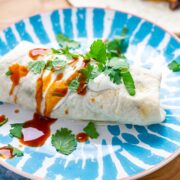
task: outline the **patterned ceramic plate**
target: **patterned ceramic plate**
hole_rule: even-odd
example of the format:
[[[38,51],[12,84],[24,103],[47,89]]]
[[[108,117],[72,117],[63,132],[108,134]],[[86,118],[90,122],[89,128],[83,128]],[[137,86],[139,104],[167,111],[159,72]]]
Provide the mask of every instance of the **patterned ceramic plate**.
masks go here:
[[[0,55],[2,56],[7,53],[17,45],[20,41],[25,40],[49,46],[56,46],[55,35],[61,32],[72,38],[77,39],[82,43],[82,49],[87,48],[88,44],[95,38],[101,38],[105,39],[110,38],[121,33],[123,27],[126,25],[129,29],[128,34],[130,43],[126,55],[129,62],[149,68],[154,67],[162,70],[161,99],[162,106],[165,108],[167,115],[166,119],[163,123],[155,125],[145,126],[102,124],[97,126],[100,136],[97,140],[91,140],[86,143],[78,144],[78,149],[68,156],[57,153],[51,145],[50,139],[40,148],[23,147],[24,157],[17,157],[7,160],[1,160],[1,164],[22,175],[32,178],[43,178],[48,180],[63,179],[82,179],[86,180],[99,179],[130,179],[139,177],[149,173],[159,168],[167,163],[179,154],[180,140],[180,73],[173,73],[167,69],[167,64],[174,59],[180,60],[180,44],[177,39],[155,25],[143,19],[121,12],[110,10],[91,8],[78,8],[76,9],[68,9],[58,10],[48,13],[36,15],[21,21],[4,30],[0,35]],[[0,128],[0,147],[10,143],[17,147],[19,143],[15,138],[12,139],[9,135],[10,124],[16,122],[22,122],[32,116],[33,112],[21,109],[19,114],[14,113],[15,106],[2,103],[0,107],[0,113],[8,116],[10,120],[7,124]],[[52,132],[61,127],[69,127],[74,133],[81,132],[86,123],[58,120],[52,127]]]

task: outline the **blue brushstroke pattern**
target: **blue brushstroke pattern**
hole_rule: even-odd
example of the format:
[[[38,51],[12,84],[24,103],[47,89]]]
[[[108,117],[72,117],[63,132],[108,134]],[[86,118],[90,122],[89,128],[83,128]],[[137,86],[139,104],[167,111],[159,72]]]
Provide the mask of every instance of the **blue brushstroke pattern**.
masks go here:
[[[120,154],[120,151],[119,150],[115,152],[116,156],[119,160],[122,166],[128,175],[132,175],[143,171],[144,169],[136,165],[132,162],[127,159],[127,158]],[[118,143],[116,142],[119,142],[119,145],[122,146],[122,142],[116,137],[113,137],[112,141],[112,145],[115,146],[117,146]],[[114,143],[115,141],[115,145]]]
[[[9,49],[9,47],[3,42],[1,38],[0,39],[0,55],[2,56],[7,53],[8,53]]]
[[[136,137],[131,134],[127,133],[122,133],[121,135],[125,141],[131,144],[138,144],[139,142],[139,141]]]
[[[50,42],[48,35],[42,23],[41,16],[39,15],[35,15],[37,16],[33,16],[29,18],[30,22],[33,27],[34,31],[42,44],[46,44]]]
[[[77,10],[77,27],[78,37],[85,37],[83,38],[87,37],[86,20],[85,22],[86,14],[86,9],[85,8],[81,8]]]
[[[31,37],[27,31],[26,32],[26,27],[24,21],[19,21],[19,22],[15,24],[16,29],[18,33],[21,38],[21,40],[23,40],[33,42],[32,38]]]
[[[57,9],[55,12],[54,10],[50,16],[53,29],[55,35],[60,34],[58,33],[62,33],[62,30],[60,24],[60,18],[61,18],[59,14],[59,12]]]
[[[120,134],[120,127],[117,125],[108,125],[107,127],[110,133],[115,136],[119,136]]]
[[[72,21],[71,17],[72,19],[72,10],[70,9],[65,9],[63,10],[64,20],[64,34],[70,38],[73,38],[74,36],[72,30],[73,28]]]
[[[11,28],[10,27],[6,29],[5,28],[4,32],[8,47],[11,49],[13,49],[18,43],[18,42]]]
[[[104,26],[104,20],[105,10],[103,9],[94,9],[93,12],[93,34],[95,38],[101,38],[103,34]]]
[[[107,154],[107,149],[109,147],[106,147],[107,144],[105,139],[103,140],[102,141],[102,154],[106,154],[108,155],[106,155],[103,158],[103,175],[102,179],[106,180],[111,179],[115,179],[119,178],[117,176],[117,170],[115,164],[112,159],[110,155],[110,154]]]
[[[154,48],[158,47],[158,46],[163,39],[165,35],[165,32],[163,30],[156,26],[154,26],[151,37],[150,38],[147,44],[153,47]]]
[[[139,30],[135,35],[133,38],[132,43],[133,44],[137,44],[144,40],[144,39],[148,34],[149,36],[150,31],[151,33],[152,27],[153,27],[151,23],[147,22],[144,22],[141,26]]]
[[[82,169],[82,160],[79,160],[76,164],[74,161],[70,161],[66,168],[65,167],[65,160],[60,158],[57,158],[54,164],[50,166],[47,170],[46,179],[55,179],[56,175],[60,175],[65,179],[73,180],[74,179],[79,178],[83,180],[90,180],[95,179],[98,175],[98,164],[96,160],[89,160],[89,158],[86,162],[84,169]]]
[[[127,14],[121,13],[120,12],[116,12],[115,15],[112,25],[112,28],[110,34],[109,33],[109,38],[112,38],[116,35],[121,35],[122,29],[126,26],[127,18]]]
[[[148,126],[148,129],[153,132],[155,132],[159,134],[164,137],[166,137],[175,141],[180,142],[180,135],[179,131],[177,131],[169,127],[158,124],[154,125],[152,125]]]
[[[49,158],[53,156],[46,153],[35,151],[33,148],[27,147],[24,149],[24,153],[29,154],[30,156],[30,157],[23,166],[22,169],[22,170],[31,174],[35,173],[36,171],[42,167],[43,162],[47,156]]]

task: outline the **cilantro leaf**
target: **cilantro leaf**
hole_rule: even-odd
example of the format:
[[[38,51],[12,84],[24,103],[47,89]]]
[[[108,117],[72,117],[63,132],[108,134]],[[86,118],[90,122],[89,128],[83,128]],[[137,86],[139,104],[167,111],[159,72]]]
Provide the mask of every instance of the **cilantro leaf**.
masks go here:
[[[84,68],[79,71],[86,77],[86,81],[89,82],[89,80],[93,79],[98,76],[100,72],[97,67],[94,66],[90,64],[89,64]]]
[[[128,47],[129,43],[129,41],[126,34],[127,34],[128,30],[126,27],[124,27],[120,36],[115,36],[114,39],[111,40],[106,42],[107,53],[109,58],[116,57],[121,57],[122,53],[125,53]]]
[[[8,71],[4,74],[6,74],[6,76],[10,76],[14,73],[10,72],[12,71]]]
[[[128,70],[127,72],[122,72],[121,75],[122,73],[122,78],[127,91],[128,91],[128,93],[132,96],[134,96],[136,94],[135,89],[135,84],[131,74]]]
[[[78,58],[78,55],[71,52],[70,51],[68,47],[63,48],[65,49],[61,49],[62,53],[63,54],[73,58]]]
[[[105,43],[101,40],[97,40],[93,42],[90,48],[90,50],[86,55],[87,59],[91,59],[92,58],[96,60],[98,62],[102,64],[105,64],[106,60],[106,47]]]
[[[121,78],[122,78],[121,73],[122,72],[118,69],[108,68],[104,71],[105,74],[109,76],[110,80],[114,83],[118,85],[122,83]]]
[[[9,119],[4,116],[4,120],[1,120],[0,123],[0,127],[7,123],[8,120]]]
[[[108,66],[112,67],[114,69],[128,69],[129,67],[129,65],[125,60],[115,57],[113,58],[109,61]]]
[[[24,155],[23,152],[18,149],[14,147],[9,144],[8,143],[8,147],[13,149],[12,154],[14,156],[20,157]]]
[[[87,126],[83,129],[84,131],[84,133],[85,131],[87,135],[93,139],[97,139],[99,135],[99,134],[96,129],[95,124],[93,122],[89,122]]]
[[[61,128],[61,129],[56,131],[56,133],[52,135],[51,141],[52,145],[57,149],[55,150],[65,155],[69,155],[70,154],[75,150],[77,146],[77,142],[75,138],[75,136],[76,135],[72,134],[72,131],[66,128]]]
[[[80,46],[79,42],[76,41],[71,39],[64,35],[60,33],[60,34],[57,35],[56,38],[59,45],[63,48],[67,47],[70,48],[76,49],[77,48]]]
[[[46,65],[44,61],[35,61],[33,62],[29,62],[28,67],[28,69],[34,73],[35,74],[39,74],[44,70],[45,66]]]
[[[80,82],[79,83],[78,79],[75,79],[71,81],[68,86],[70,90],[75,91],[78,89]]]
[[[169,64],[168,65],[169,69],[173,71],[174,72],[179,72],[180,70],[180,63],[179,63],[175,60],[174,60]]]
[[[21,123],[17,124],[11,124],[10,135],[11,137],[15,137],[20,138],[22,137],[22,132],[23,124],[19,124]]]
[[[46,65],[46,69],[51,70],[52,69],[56,71],[56,70],[60,70],[64,68],[67,64],[66,61],[56,58],[53,60],[49,60]]]

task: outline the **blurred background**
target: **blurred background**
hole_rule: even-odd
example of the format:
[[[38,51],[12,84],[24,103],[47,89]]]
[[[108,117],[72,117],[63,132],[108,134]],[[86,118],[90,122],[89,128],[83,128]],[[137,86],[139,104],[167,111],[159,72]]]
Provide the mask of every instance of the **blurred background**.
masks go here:
[[[142,17],[155,23],[159,25],[165,29],[172,34],[180,37],[180,0],[0,0],[0,31],[14,23],[20,20],[40,12],[45,12],[50,11],[56,9],[67,7],[100,7],[116,9],[123,11]],[[167,180],[180,180],[180,157],[177,157],[176,159],[164,167],[150,175],[149,175],[141,179],[148,180],[160,180],[158,179]],[[21,177],[6,169],[0,166],[0,180],[28,180],[25,178]]]
[[[78,6],[87,7],[102,7],[116,9],[120,10],[140,16],[153,22],[163,27],[170,32],[180,36],[180,0],[0,0],[0,30],[8,26],[12,23],[29,16],[35,14],[39,12],[44,12],[64,7]]]

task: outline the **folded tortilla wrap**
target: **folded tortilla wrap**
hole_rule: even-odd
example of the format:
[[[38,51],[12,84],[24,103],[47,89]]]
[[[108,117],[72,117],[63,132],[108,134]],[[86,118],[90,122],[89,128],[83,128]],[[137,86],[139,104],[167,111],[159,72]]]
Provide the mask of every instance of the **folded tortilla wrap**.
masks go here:
[[[5,75],[9,67],[13,64],[19,64],[26,67],[29,62],[34,62],[29,55],[29,51],[34,48],[41,47],[27,42],[22,42],[12,51],[0,59],[0,101],[8,103],[15,103],[29,109],[36,111],[38,109],[39,113],[56,118],[63,119],[84,120],[116,122],[124,124],[128,124],[147,125],[162,122],[165,118],[165,114],[163,110],[160,106],[159,89],[160,89],[161,75],[153,72],[154,71],[143,68],[132,66],[130,68],[131,73],[135,82],[136,90],[136,96],[130,96],[124,86],[124,84],[117,85],[113,84],[107,76],[103,74],[101,74],[93,80],[88,83],[87,91],[85,95],[81,95],[68,89],[65,96],[61,97],[53,97],[51,96],[54,86],[60,87],[61,86],[65,86],[64,82],[78,70],[82,68],[83,62],[81,56],[75,64],[72,60],[61,54],[60,58],[72,62],[72,64],[63,69],[63,77],[57,79],[57,77],[61,72],[57,71],[52,72],[48,70],[44,70],[42,74],[35,74],[29,71],[26,76],[23,76],[11,95],[9,94],[12,87],[12,81],[9,76]],[[41,88],[39,90],[37,84],[38,80],[41,80]],[[38,102],[39,96],[42,96],[42,100]],[[50,57],[43,56],[42,58],[48,59]],[[37,107],[39,102],[39,109]],[[38,90],[41,92],[37,93]]]

